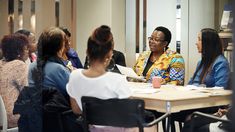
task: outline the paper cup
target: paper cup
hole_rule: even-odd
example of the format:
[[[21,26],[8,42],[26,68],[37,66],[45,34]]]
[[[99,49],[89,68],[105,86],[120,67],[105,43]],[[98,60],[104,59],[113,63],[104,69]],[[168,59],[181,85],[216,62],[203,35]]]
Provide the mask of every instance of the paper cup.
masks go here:
[[[155,88],[160,88],[161,86],[161,77],[156,76],[152,78],[152,86]]]

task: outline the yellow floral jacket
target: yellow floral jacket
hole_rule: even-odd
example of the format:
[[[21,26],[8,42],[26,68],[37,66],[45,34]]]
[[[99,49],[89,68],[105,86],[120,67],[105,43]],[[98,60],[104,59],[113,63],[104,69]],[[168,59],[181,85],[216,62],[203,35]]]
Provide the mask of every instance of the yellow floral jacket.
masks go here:
[[[183,85],[184,83],[185,67],[184,60],[182,56],[176,52],[172,51],[169,49],[168,49],[161,55],[159,59],[155,61],[153,65],[151,66],[146,74],[146,79],[148,82],[152,82],[152,77],[156,76],[160,76],[165,80],[161,82],[164,84],[166,83],[168,84]],[[139,55],[139,56],[136,63],[133,68],[136,73],[140,76],[142,76],[143,71],[146,66],[151,53],[151,51],[146,51]]]

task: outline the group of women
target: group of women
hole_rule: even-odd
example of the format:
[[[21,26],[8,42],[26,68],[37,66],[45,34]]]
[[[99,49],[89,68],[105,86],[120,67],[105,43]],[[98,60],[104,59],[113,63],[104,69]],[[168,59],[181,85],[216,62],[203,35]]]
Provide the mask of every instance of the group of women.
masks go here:
[[[27,58],[29,40],[25,35],[15,34],[4,36],[1,42],[1,47],[3,55],[3,59],[0,62],[0,69],[1,73],[0,78],[0,93],[6,103],[9,98],[13,98],[15,99],[5,106],[10,107],[7,112],[8,114],[9,127],[15,127],[17,116],[13,116],[12,112],[14,104],[13,103],[16,99],[18,94],[25,85],[34,86],[41,82],[43,86],[49,86],[58,89],[70,103],[72,109],[76,114],[80,114],[82,110],[81,99],[82,96],[94,96],[102,99],[115,98],[127,98],[131,96],[131,91],[128,86],[128,83],[125,77],[117,73],[107,71],[107,68],[112,60],[114,48],[114,39],[110,27],[103,25],[96,28],[89,37],[87,43],[87,59],[89,59],[89,64],[86,69],[69,67],[68,56],[65,56],[64,52],[72,51],[68,47],[70,34],[69,36],[63,28],[52,27],[42,32],[38,40],[37,47],[37,61],[32,62],[29,67],[29,72],[24,64]],[[161,77],[161,83],[164,84],[185,85],[184,79],[185,69],[183,57],[178,53],[169,49],[169,45],[171,41],[171,32],[165,27],[160,26],[155,29],[150,37],[148,38],[150,51],[146,51],[140,54],[133,68],[137,74],[146,78],[147,82],[151,82],[153,77],[157,76]],[[217,32],[213,29],[205,28],[198,33],[197,45],[198,51],[201,55],[201,59],[198,63],[195,73],[191,78],[188,84],[197,86],[202,85],[209,87],[217,86],[227,88],[230,71],[227,59],[223,56],[223,47]],[[37,77],[35,77],[35,69],[42,72],[42,81],[37,81]],[[15,80],[16,81],[7,82],[4,80]],[[82,67],[80,60],[77,64]],[[19,77],[12,79],[12,77],[16,77],[16,72]],[[91,130],[97,131],[97,129],[92,128]],[[11,87],[6,86],[4,85],[11,85]],[[15,49],[13,53],[12,47]],[[2,73],[6,73],[3,77]]]

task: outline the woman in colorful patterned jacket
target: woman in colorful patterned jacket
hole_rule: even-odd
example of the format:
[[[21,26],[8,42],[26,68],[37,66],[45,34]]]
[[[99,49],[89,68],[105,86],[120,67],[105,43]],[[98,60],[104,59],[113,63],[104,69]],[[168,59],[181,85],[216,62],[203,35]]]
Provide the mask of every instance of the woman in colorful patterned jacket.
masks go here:
[[[185,71],[184,60],[181,55],[176,52],[172,51],[168,48],[168,46],[171,40],[171,32],[167,28],[160,26],[155,29],[152,34],[151,37],[148,37],[150,51],[146,51],[141,54],[137,60],[136,64],[134,66],[134,70],[139,76],[143,76],[146,78],[147,82],[152,82],[152,77],[157,76],[162,77],[161,84],[166,84],[183,85],[184,83],[184,77]]]

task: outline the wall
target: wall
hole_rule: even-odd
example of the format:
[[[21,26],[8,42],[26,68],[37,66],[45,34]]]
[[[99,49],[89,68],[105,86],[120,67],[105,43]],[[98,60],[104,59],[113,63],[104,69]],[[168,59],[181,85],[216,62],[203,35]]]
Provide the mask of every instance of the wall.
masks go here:
[[[122,51],[124,54],[126,50],[125,49],[125,31],[125,11],[126,13],[125,6],[125,0],[111,0],[111,6],[112,4],[111,10],[112,14],[111,15],[111,25],[113,36],[114,34],[115,49]]]
[[[189,49],[189,35],[188,37],[189,33],[189,1],[187,0],[181,0],[181,39],[180,37],[181,41],[181,55],[183,56],[185,63],[185,83],[186,85],[188,81],[189,71],[189,63],[188,65],[189,61],[188,62],[189,55],[188,57],[189,53],[188,51]]]
[[[36,0],[35,3],[36,1],[35,5],[36,5],[35,9],[36,19],[36,31],[35,33],[37,37],[39,37],[43,30],[44,30],[49,27],[54,26],[55,26],[55,1],[49,0],[50,1],[46,0]]]
[[[136,11],[136,4],[135,0],[127,0],[126,3],[126,62],[129,67],[133,66],[136,61],[136,55],[135,57],[136,51],[136,46],[135,48],[136,42]]]
[[[35,6],[36,22],[36,27],[33,28],[31,25],[31,1],[33,0],[24,0],[23,3],[23,7],[22,11],[23,17],[23,23],[22,27],[19,26],[19,20],[20,22],[19,15],[19,11],[18,13],[19,8],[18,4],[19,0],[14,0],[14,25],[13,32],[17,31],[20,27],[31,31],[36,33],[36,37],[38,38],[42,31],[47,28],[52,26],[56,26],[55,19],[55,0],[35,0]],[[59,16],[60,20],[60,25],[58,26],[64,26],[71,30],[72,28],[71,22],[72,20],[72,8],[71,10],[72,4],[72,0],[60,0],[60,12]],[[0,29],[0,37],[1,37],[5,34],[9,34],[10,32],[8,24],[8,0],[0,0],[0,14],[1,20]]]
[[[1,20],[0,27],[1,31],[0,29],[0,38],[1,38],[4,36],[2,35],[9,34],[8,23],[8,1],[4,0],[1,0],[0,3],[1,1],[0,6],[0,16]]]
[[[154,29],[158,26],[164,26],[168,28],[171,31],[172,35],[172,39],[170,44],[169,45],[170,49],[175,50],[176,46],[176,0],[147,0],[147,37],[151,36],[152,33]],[[148,41],[146,44],[148,48]]]
[[[124,15],[125,9],[125,1],[123,0],[78,0],[77,3],[77,19],[76,17],[77,23],[77,42],[77,49],[79,56],[83,64],[85,59],[86,54],[87,42],[88,37],[89,37],[94,29],[99,26],[105,24],[110,26],[114,36],[115,48],[123,52],[125,51],[125,13]]]

